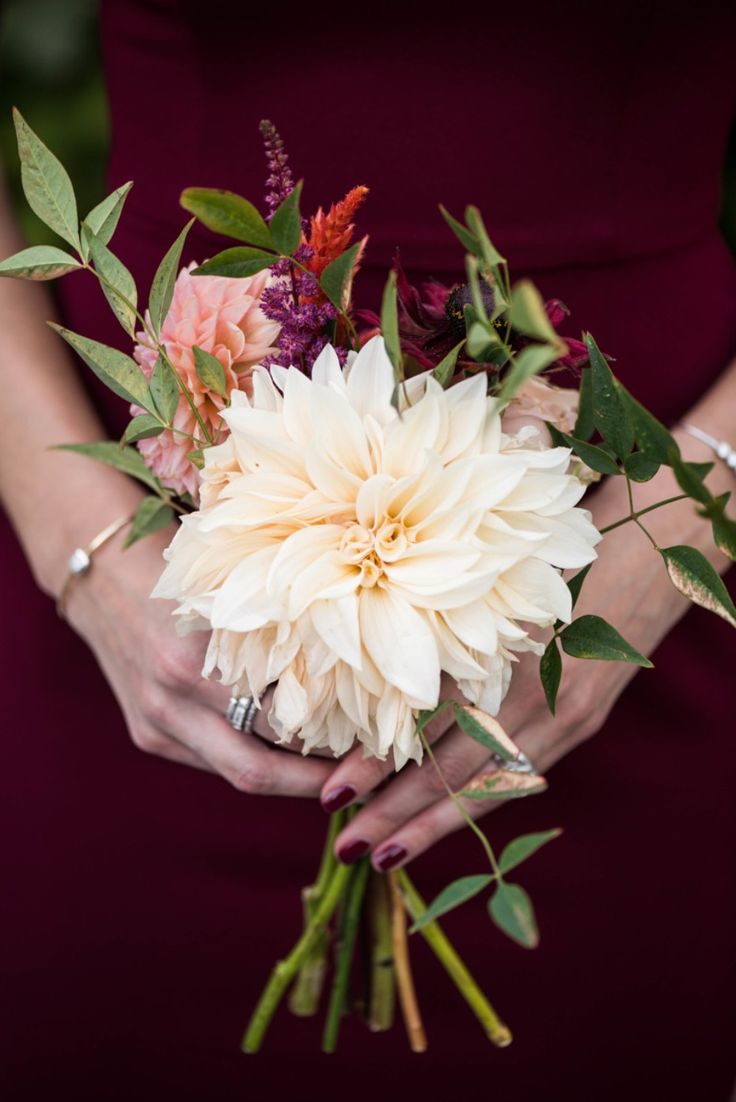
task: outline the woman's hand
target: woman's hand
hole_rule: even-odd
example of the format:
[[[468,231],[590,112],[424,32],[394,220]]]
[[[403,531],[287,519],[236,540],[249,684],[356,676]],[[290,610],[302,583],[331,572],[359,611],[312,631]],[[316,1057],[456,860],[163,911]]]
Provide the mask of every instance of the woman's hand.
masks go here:
[[[236,732],[224,717],[230,693],[226,686],[202,678],[201,671],[209,633],[196,631],[182,638],[177,635],[172,611],[175,603],[149,597],[163,566],[162,551],[173,534],[173,529],[144,539],[123,552],[119,538],[99,551],[89,575],[77,580],[70,589],[67,604],[67,617],[93,651],[121,707],[132,739],[140,749],[181,763],[218,773],[243,793],[316,797],[336,765],[332,760],[304,756],[268,745],[275,736],[267,724],[268,696],[256,717],[253,734]]]
[[[361,751],[354,751],[343,760],[323,788],[322,803],[328,811],[357,800],[367,801],[336,840],[335,853],[348,864],[371,850],[373,866],[382,871],[405,864],[466,821],[447,792],[444,781],[426,754],[421,768],[412,763],[379,788],[392,772],[391,763],[362,758]],[[499,717],[506,731],[542,774],[548,771],[556,761],[599,730],[616,700],[639,667],[627,663],[579,660],[563,655],[563,673],[555,717],[550,714],[539,678],[538,657],[524,653],[515,667],[511,686]],[[584,586],[574,615],[593,613],[611,622],[632,645],[647,656],[689,606],[669,582],[660,557],[642,531],[631,522],[609,533],[599,547],[599,556]],[[492,769],[489,752],[452,725],[450,709],[438,717],[429,739],[442,774],[455,793],[478,774]],[[728,561],[713,550],[709,531],[688,500],[647,515],[645,524],[661,546],[685,542],[705,550],[722,571]],[[629,507],[623,478],[610,479],[593,497],[594,520],[601,529],[627,515]],[[670,471],[664,470],[651,482],[636,488],[638,509],[678,493]],[[499,806],[500,800],[461,800],[465,812],[476,818]],[[688,437],[679,437],[686,458],[705,460]],[[440,699],[460,695],[448,680],[443,683]]]

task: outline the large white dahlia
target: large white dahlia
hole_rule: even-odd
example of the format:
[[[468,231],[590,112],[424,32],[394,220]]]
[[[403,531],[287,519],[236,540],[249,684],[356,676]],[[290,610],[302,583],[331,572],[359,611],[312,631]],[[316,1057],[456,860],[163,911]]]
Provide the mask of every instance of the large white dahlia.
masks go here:
[[[306,751],[327,746],[339,756],[358,738],[370,753],[382,758],[392,749],[396,768],[423,753],[414,724],[415,711],[438,705],[441,670],[455,678],[469,701],[495,716],[508,687],[516,652],[541,649],[528,630],[571,618],[571,598],[559,569],[581,567],[593,560],[599,536],[587,510],[575,507],[586,487],[568,472],[569,449],[540,447],[533,428],[508,436],[482,373],[445,391],[427,374],[407,381],[401,416],[392,405],[393,373],[381,336],[366,344],[343,372],[333,348],[326,347],[315,364],[311,380],[295,368],[255,369],[252,399],[237,390],[223,416],[231,432],[224,443],[206,450],[199,510],[186,516],[165,554],[168,563],[152,595],[178,600],[179,629],[213,628],[203,674],[219,670],[222,681],[257,696],[278,679],[269,719],[282,741],[298,734]]]

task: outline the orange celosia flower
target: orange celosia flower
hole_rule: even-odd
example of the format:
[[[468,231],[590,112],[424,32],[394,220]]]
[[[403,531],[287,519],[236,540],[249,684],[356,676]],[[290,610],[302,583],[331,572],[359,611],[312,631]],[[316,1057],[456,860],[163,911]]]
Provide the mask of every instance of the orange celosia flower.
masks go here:
[[[305,265],[318,280],[326,267],[349,247],[355,227],[352,219],[368,192],[368,188],[362,185],[352,188],[340,202],[333,204],[326,215],[321,207],[310,219],[309,236],[302,239],[314,252]],[[355,275],[367,241],[367,236],[361,242],[353,271]],[[318,301],[321,296],[301,296],[304,302]]]

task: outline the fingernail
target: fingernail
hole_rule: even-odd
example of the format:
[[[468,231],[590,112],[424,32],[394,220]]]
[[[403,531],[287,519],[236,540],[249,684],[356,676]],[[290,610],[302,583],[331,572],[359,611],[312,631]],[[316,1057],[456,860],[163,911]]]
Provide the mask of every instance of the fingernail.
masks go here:
[[[324,810],[331,813],[339,810],[345,807],[353,800],[356,795],[356,789],[351,785],[343,785],[328,791],[321,801],[322,806]]]
[[[382,871],[387,871],[393,868],[407,857],[408,851],[402,846],[397,844],[393,844],[380,851],[375,855],[374,864]]]
[[[346,844],[338,850],[337,855],[339,860],[344,864],[352,864],[369,851],[370,847],[370,843],[362,839],[358,839]]]

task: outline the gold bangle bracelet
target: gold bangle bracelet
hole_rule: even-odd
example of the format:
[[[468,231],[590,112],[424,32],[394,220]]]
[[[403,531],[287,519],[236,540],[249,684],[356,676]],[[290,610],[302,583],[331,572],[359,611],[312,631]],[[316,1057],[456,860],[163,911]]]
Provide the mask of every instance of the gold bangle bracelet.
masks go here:
[[[75,580],[88,572],[91,567],[93,554],[134,519],[131,514],[117,519],[108,525],[95,536],[86,547],[77,547],[70,556],[67,564],[68,572],[56,602],[56,609],[59,616],[65,619],[65,605],[69,590]]]

